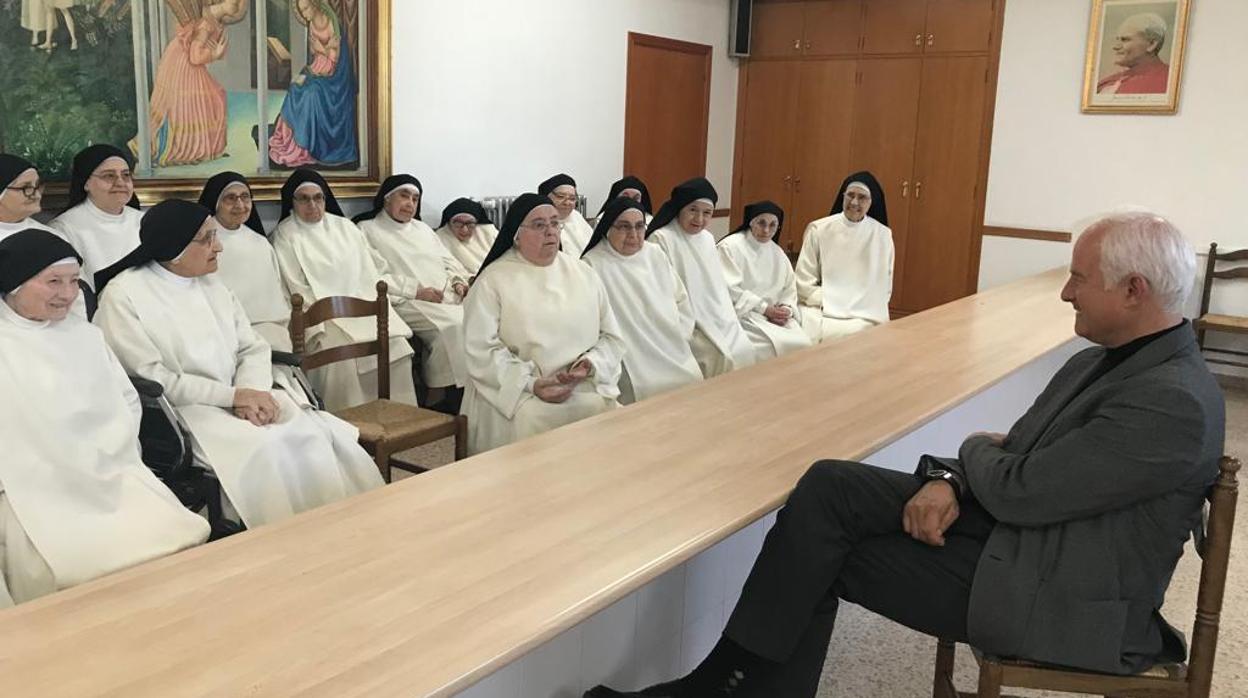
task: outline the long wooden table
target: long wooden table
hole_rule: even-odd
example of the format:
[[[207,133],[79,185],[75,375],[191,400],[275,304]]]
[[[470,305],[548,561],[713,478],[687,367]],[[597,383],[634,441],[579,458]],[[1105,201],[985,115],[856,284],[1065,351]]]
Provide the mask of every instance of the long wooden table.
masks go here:
[[[1054,271],[578,423],[288,520],[144,565],[0,613],[0,694],[17,696],[441,696],[460,690],[780,505],[809,463],[822,457],[855,458],[873,451],[1072,339],[1073,313],[1057,298],[1064,274]]]

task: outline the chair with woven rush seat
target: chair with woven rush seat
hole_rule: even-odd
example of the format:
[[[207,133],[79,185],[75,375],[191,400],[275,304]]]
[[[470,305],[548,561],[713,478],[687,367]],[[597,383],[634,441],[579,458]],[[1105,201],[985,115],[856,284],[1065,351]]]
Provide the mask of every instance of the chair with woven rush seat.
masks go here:
[[[301,295],[292,295],[290,332],[294,354],[301,356],[300,365],[305,372],[339,361],[377,355],[378,400],[335,412],[336,416],[354,425],[359,431],[359,442],[373,457],[385,481],[390,482],[392,466],[415,473],[429,469],[392,459],[396,453],[448,437],[455,437],[455,460],[466,457],[467,422],[463,415],[454,416],[390,400],[390,365],[387,286],[384,281],[378,281],[376,301],[340,296],[321,298],[304,311]],[[307,328],[333,319],[376,316],[378,339],[325,349],[308,355],[304,354]]]
[[[1116,698],[1170,697],[1177,698],[1206,698],[1210,695],[1220,616],[1225,588],[1238,491],[1237,474],[1241,462],[1228,456],[1219,461],[1219,476],[1209,493],[1204,524],[1196,530],[1195,547],[1202,560],[1189,663],[1159,664],[1135,675],[1111,675],[990,656],[974,651],[979,667],[978,691],[974,693],[958,691],[953,682],[955,642],[943,639],[938,642],[932,698],[1002,698],[1001,687],[1029,688],[1072,693],[1087,693]]]
[[[1216,242],[1210,245],[1204,279],[1199,314],[1194,323],[1194,328],[1197,332],[1198,344],[1202,351],[1214,354],[1214,356],[1205,356],[1208,362],[1244,368],[1248,368],[1248,362],[1217,356],[1222,355],[1241,357],[1248,357],[1248,352],[1231,349],[1206,346],[1205,339],[1208,331],[1236,334],[1248,334],[1248,317],[1236,315],[1209,313],[1214,279],[1248,279],[1248,265],[1242,265],[1230,268],[1217,269],[1218,262],[1231,263],[1248,260],[1248,249],[1218,254],[1218,247]]]

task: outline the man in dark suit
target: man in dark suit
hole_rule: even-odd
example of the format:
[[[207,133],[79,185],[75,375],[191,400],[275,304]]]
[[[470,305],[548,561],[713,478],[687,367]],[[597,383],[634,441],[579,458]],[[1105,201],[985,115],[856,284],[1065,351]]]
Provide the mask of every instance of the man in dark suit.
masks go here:
[[[1077,241],[1062,298],[1076,309],[1075,332],[1098,345],[1072,357],[1007,435],[978,433],[966,438],[956,459],[925,459],[914,475],[849,462],[819,461],[802,477],[769,533],[721,639],[709,656],[687,677],[631,694],[598,687],[586,696],[745,697],[788,698],[815,694],[839,599],[851,601],[919,631],[972,644],[988,653],[1111,673],[1130,673],[1185,655],[1184,639],[1159,616],[1164,595],[1188,534],[1198,521],[1205,493],[1215,478],[1224,440],[1224,401],[1196,346],[1194,332],[1180,312],[1194,280],[1195,258],[1190,246],[1170,223],[1148,213],[1110,216],[1092,225]]]

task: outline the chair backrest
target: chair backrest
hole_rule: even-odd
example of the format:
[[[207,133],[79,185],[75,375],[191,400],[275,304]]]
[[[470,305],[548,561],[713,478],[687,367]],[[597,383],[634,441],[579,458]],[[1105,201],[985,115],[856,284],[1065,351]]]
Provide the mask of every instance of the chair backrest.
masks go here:
[[[1197,551],[1202,559],[1198,593],[1196,617],[1193,630],[1188,675],[1189,695],[1208,695],[1212,679],[1220,615],[1223,603],[1238,493],[1237,473],[1241,463],[1235,458],[1223,456],[1219,463],[1219,475],[1208,495],[1208,510],[1203,539],[1197,539]]]
[[[1209,312],[1213,281],[1217,279],[1248,279],[1248,265],[1244,265],[1218,270],[1217,262],[1238,262],[1248,260],[1248,248],[1225,253],[1218,253],[1218,247],[1216,241],[1210,245],[1204,278],[1199,315],[1203,316]]]
[[[376,355],[378,395],[379,399],[388,399],[390,395],[388,309],[387,284],[379,280],[376,285],[377,295],[375,301],[343,296],[326,297],[315,302],[305,312],[302,297],[298,294],[292,295],[290,331],[293,352],[301,357],[301,368],[307,371],[340,361]],[[375,316],[377,325],[376,340],[344,345],[323,350],[304,356],[306,329],[332,319],[364,317]]]
[[[78,283],[83,299],[88,321],[92,321],[98,307],[98,297],[94,290],[84,279],[79,279]]]

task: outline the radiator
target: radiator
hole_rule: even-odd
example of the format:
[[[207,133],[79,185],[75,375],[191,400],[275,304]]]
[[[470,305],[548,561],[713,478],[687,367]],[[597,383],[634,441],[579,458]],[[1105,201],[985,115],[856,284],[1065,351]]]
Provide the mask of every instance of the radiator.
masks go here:
[[[497,228],[501,229],[504,220],[511,205],[517,197],[513,196],[489,196],[483,198],[480,202],[491,220]],[[587,217],[587,198],[583,195],[578,195],[576,208],[582,215]]]

